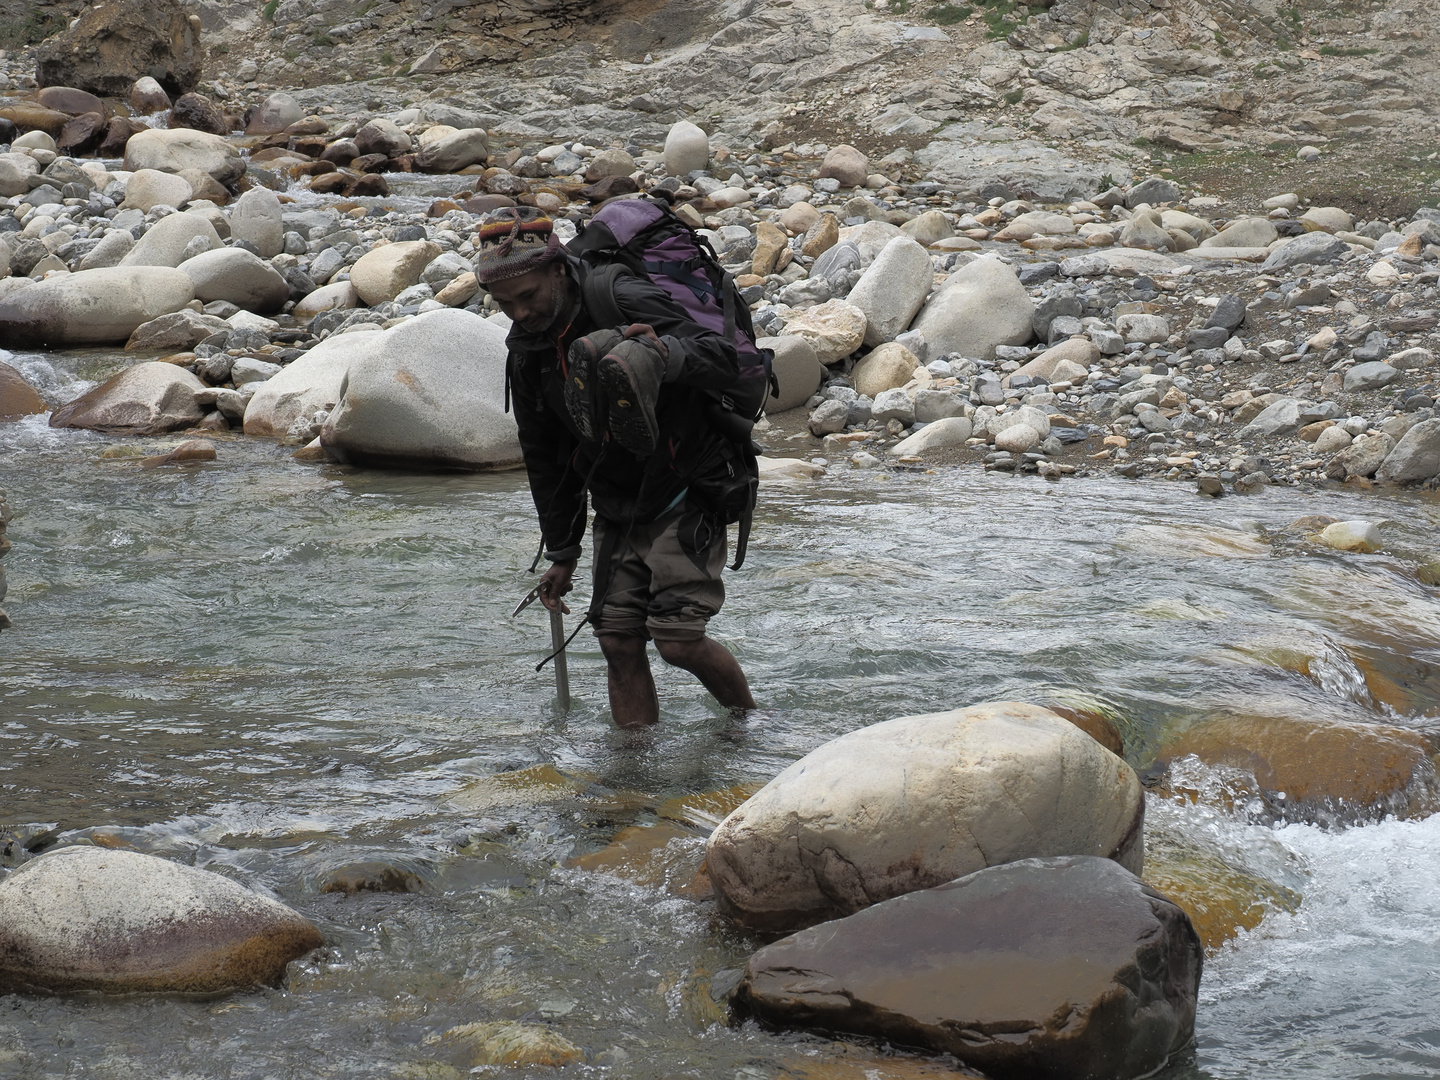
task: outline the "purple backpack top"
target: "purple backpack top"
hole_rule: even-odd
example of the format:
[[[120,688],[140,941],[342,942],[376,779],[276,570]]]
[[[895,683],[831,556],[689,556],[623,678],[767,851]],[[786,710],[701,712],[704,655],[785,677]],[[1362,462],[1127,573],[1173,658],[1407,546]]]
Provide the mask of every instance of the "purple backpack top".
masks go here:
[[[586,264],[585,300],[596,318],[619,325],[623,320],[612,296],[615,277],[627,272],[646,278],[665,290],[696,324],[734,340],[740,367],[737,385],[725,394],[729,408],[749,422],[757,419],[772,386],[771,353],[757,346],[749,310],[731,276],[720,265],[710,245],[671,211],[667,202],[657,198],[619,199],[604,206],[569,244],[569,249]]]

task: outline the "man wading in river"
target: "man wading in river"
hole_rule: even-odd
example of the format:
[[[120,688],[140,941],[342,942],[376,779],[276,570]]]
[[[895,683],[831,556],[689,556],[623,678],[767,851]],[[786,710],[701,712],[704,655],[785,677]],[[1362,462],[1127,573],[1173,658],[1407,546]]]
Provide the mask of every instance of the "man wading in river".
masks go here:
[[[720,431],[715,399],[738,383],[740,364],[735,341],[699,324],[655,281],[635,274],[609,275],[602,295],[590,276],[604,272],[570,254],[553,233],[553,222],[538,211],[523,207],[499,211],[481,225],[476,275],[514,324],[508,337],[507,383],[549,567],[540,580],[538,597],[548,609],[569,611],[560,598],[570,592],[585,528],[588,495],[594,506],[594,595],[589,615],[607,663],[609,699],[615,723],[629,729],[658,722],[658,698],[646,652],[651,638],[664,661],[692,672],[726,708],[746,710],[756,707],[745,676],[733,654],[706,635],[707,622],[722,607],[727,515],[717,508],[736,478],[736,443]]]

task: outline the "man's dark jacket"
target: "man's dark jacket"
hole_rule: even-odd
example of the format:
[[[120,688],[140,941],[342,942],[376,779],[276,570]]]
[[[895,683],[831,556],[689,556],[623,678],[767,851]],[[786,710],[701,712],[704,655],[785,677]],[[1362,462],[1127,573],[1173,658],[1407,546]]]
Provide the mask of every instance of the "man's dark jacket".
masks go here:
[[[654,521],[695,481],[723,473],[729,449],[708,418],[715,399],[705,391],[726,391],[738,382],[739,359],[732,341],[691,321],[662,288],[641,277],[623,274],[615,282],[614,299],[627,322],[649,324],[668,349],[665,377],[658,398],[659,448],[649,460],[635,457],[612,440],[599,443],[584,440],[566,412],[563,397],[564,367],[570,345],[580,337],[600,329],[625,329],[599,326],[581,303],[583,264],[567,256],[571,303],[547,332],[528,333],[516,323],[507,337],[509,382],[520,442],[548,558],[553,560],[578,558],[586,522],[585,481],[597,515],[619,523]]]

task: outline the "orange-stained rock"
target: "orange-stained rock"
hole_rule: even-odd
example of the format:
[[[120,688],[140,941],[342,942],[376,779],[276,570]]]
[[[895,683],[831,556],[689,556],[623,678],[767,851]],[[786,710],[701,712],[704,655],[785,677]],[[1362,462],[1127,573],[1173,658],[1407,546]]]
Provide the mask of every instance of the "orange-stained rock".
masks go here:
[[[1215,852],[1176,843],[1162,833],[1147,836],[1147,851],[1142,880],[1182,908],[1190,918],[1207,952],[1213,952],[1242,930],[1255,929],[1268,914],[1280,911],[1292,912],[1298,909],[1302,897],[1293,890],[1229,864]]]
[[[0,420],[13,419],[23,416],[38,414],[47,411],[48,407],[37,391],[29,385],[19,371],[0,361]]]
[[[1271,716],[1222,716],[1196,725],[1165,745],[1156,759],[1171,762],[1192,754],[1207,765],[1229,767],[1253,778],[1255,789],[1288,818],[1306,818],[1321,809],[1418,816],[1435,810],[1435,771],[1425,739],[1417,732],[1393,726]],[[1194,797],[1196,793],[1172,785],[1172,790]]]

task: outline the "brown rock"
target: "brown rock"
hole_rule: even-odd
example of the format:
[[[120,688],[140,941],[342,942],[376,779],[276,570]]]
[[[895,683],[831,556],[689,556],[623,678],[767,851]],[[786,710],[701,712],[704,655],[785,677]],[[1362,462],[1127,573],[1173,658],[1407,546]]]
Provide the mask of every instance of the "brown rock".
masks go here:
[[[946,1053],[998,1080],[1073,1080],[1079,1076],[1123,1080],[1156,1072],[1191,1039],[1203,959],[1202,944],[1184,911],[1109,859],[1062,855],[993,866],[944,885],[885,901],[849,917],[816,926],[763,948],[750,958],[733,1000],[738,1009],[773,1024],[856,1034]]]
[[[149,469],[165,465],[217,460],[217,453],[215,444],[205,439],[193,439],[182,443],[167,453],[143,458],[140,463],[141,468]]]
[[[508,196],[491,194],[475,196],[464,201],[463,208],[469,213],[479,215],[487,214],[499,208],[515,206],[517,202]]]
[[[340,171],[334,171],[312,176],[306,186],[312,191],[322,194],[348,194],[356,183],[356,179],[348,174]]]
[[[314,158],[320,158],[329,145],[323,137],[313,136],[296,137],[291,144],[292,151]]]
[[[426,212],[428,218],[442,217],[452,211],[463,211],[462,207],[451,199],[441,199],[431,203]]]
[[[203,412],[195,402],[195,394],[204,388],[200,380],[186,370],[157,362],[144,362],[125,369],[85,394],[54,412],[50,421],[50,427],[72,427],[124,434],[151,435],[188,427],[202,419]]]
[[[616,196],[635,193],[640,189],[635,181],[628,175],[610,175],[582,188],[582,195],[592,203],[600,203]]]
[[[85,8],[74,25],[36,47],[36,77],[41,86],[64,85],[106,96],[123,97],[139,77],[151,76],[172,96],[190,91],[200,79],[203,59],[198,22],[193,23],[178,0],[113,0]]]
[[[367,174],[358,178],[355,183],[346,194],[356,198],[365,197],[382,197],[390,194],[390,189],[388,183],[383,176],[376,174]]]
[[[337,166],[332,162],[321,160],[303,162],[290,167],[286,170],[290,176],[297,179],[308,176],[319,176],[338,171]]]
[[[864,187],[869,174],[869,163],[867,157],[857,149],[847,144],[841,144],[828,151],[822,163],[819,174],[823,178],[833,178],[845,187]]]
[[[168,124],[171,129],[188,128],[222,136],[229,135],[231,128],[223,113],[207,98],[197,93],[186,93],[176,100],[169,114]]]
[[[833,213],[827,213],[806,232],[801,253],[808,257],[816,257],[833,247],[839,241],[839,222]]]
[[[90,153],[99,147],[105,136],[106,128],[106,120],[100,113],[95,112],[75,117],[65,124],[56,140],[57,148],[60,152],[72,156],[82,156]]]
[[[126,144],[132,135],[146,128],[127,118],[116,116],[110,118],[105,127],[103,137],[98,149],[98,155],[106,157],[123,157]]]
[[[322,117],[311,115],[289,125],[285,130],[286,134],[293,136],[317,136],[325,134],[329,129],[329,125]]]
[[[324,160],[331,161],[339,165],[351,164],[360,156],[358,148],[352,139],[341,139],[328,144],[318,156]]]
[[[351,864],[329,872],[320,880],[320,892],[352,895],[362,892],[393,893],[416,893],[423,889],[423,880],[413,871],[381,862],[372,861]]]
[[[756,243],[752,258],[752,273],[762,278],[775,271],[778,259],[789,243],[789,239],[784,229],[772,222],[762,221],[756,224]]]
[[[356,172],[365,173],[377,173],[385,171],[389,165],[389,159],[385,154],[362,154],[353,158],[348,166]]]
[[[0,119],[10,120],[20,133],[36,130],[42,131],[57,138],[70,118],[68,114],[46,108],[37,104],[28,102],[19,102],[0,108]]]
[[[47,108],[74,116],[78,116],[88,113],[106,114],[108,110],[102,101],[93,94],[72,87],[56,86],[48,86],[38,92],[37,99],[40,104]]]
[[[13,419],[28,415],[34,415],[47,411],[48,407],[38,393],[31,387],[18,370],[0,361],[0,420]]]
[[[129,103],[135,114],[145,115],[168,110],[172,103],[170,97],[152,77],[144,76],[134,83],[129,92]]]
[[[1261,795],[1280,817],[1305,819],[1336,812],[1367,817],[1385,813],[1416,817],[1434,812],[1436,802],[1427,785],[1434,772],[1425,739],[1417,732],[1392,726],[1273,716],[1226,716],[1200,723],[1163,747],[1157,760],[1169,762],[1192,754],[1207,765],[1230,767],[1254,779],[1239,780],[1236,791]]]

